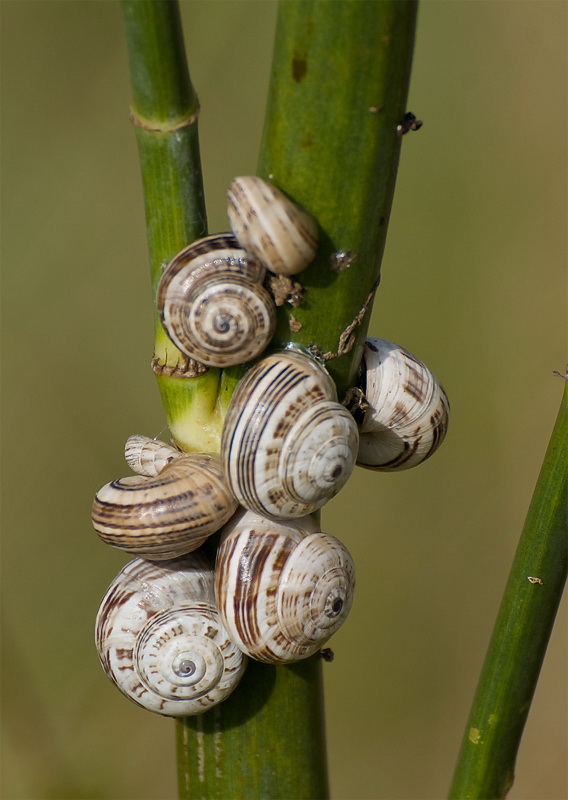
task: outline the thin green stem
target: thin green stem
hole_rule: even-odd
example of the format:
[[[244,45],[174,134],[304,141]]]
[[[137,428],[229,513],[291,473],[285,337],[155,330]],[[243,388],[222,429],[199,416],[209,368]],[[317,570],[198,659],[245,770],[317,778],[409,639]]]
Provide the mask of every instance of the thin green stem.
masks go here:
[[[512,785],[517,752],[566,579],[568,559],[568,456],[566,445],[568,438],[568,387],[567,383],[559,413],[545,457],[512,566],[467,724],[449,797],[457,800],[503,798]]]
[[[154,310],[155,343],[153,365],[172,437],[186,450],[218,452],[222,421],[226,404],[223,400],[234,381],[227,382],[219,370],[213,370],[192,379],[194,365],[172,343],[164,332],[155,303],[156,288],[164,265],[183,247],[206,233],[207,226],[198,137],[198,102],[188,72],[177,0],[122,0],[133,94],[131,119],[135,127],[143,183]]]

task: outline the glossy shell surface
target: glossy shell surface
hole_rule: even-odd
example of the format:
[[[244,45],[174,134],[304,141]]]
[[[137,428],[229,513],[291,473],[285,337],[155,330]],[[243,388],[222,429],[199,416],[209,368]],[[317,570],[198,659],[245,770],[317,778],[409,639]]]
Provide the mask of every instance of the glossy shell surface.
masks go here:
[[[215,605],[212,567],[202,555],[196,553],[160,565],[141,559],[134,559],[122,569],[111,584],[101,604],[96,621],[96,644],[102,666],[108,676],[129,699],[148,710],[168,716],[184,716],[202,713],[226,698],[236,686],[245,668],[246,662],[240,651],[230,640],[221,622]]]
[[[132,476],[118,479],[103,486],[96,495],[92,508],[92,520],[95,528],[102,541],[136,555],[142,555],[155,560],[170,559],[196,549],[212,534],[219,530],[235,511],[238,505],[225,481],[219,458],[208,454],[186,453],[176,458],[154,477]]]
[[[314,258],[317,249],[318,229],[316,222],[309,214],[294,204],[280,190],[257,176],[242,176],[234,179],[228,191],[228,214],[232,230],[242,247],[256,256],[271,272],[282,275],[290,275],[295,274],[306,268]]]
[[[449,417],[449,403],[443,387],[425,364],[403,348],[389,341],[369,338],[365,344],[363,360],[365,395],[369,405],[360,428],[359,451],[357,461],[359,465],[379,470],[388,471],[407,469],[417,465],[432,455],[441,444],[446,434]]]
[[[239,383],[233,395],[226,417],[222,434],[221,453],[224,469],[233,493],[244,507],[274,518],[287,519],[304,516],[321,507],[342,488],[354,468],[358,444],[357,427],[350,414],[336,400],[335,386],[327,373],[314,359],[294,351],[286,351],[267,357],[253,366]]]
[[[270,663],[291,662],[306,658],[322,647],[346,619],[352,604],[355,580],[354,565],[346,548],[335,538],[319,531],[312,518],[308,517],[282,522],[273,521],[253,512],[243,512],[236,515],[223,530],[216,563],[216,595],[219,611],[231,637],[245,653],[258,660]]]
[[[220,367],[245,363],[255,358],[265,349],[273,334],[276,319],[275,302],[262,285],[264,269],[254,256],[244,251],[231,234],[219,234],[196,241],[177,254],[167,267],[160,281],[157,294],[157,303],[165,330],[172,341],[186,355],[207,366]]]

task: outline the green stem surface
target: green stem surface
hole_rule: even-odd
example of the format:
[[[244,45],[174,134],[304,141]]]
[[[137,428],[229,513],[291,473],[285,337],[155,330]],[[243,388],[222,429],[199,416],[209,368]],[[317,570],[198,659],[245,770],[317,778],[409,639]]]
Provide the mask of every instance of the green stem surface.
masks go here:
[[[503,798],[512,785],[517,752],[566,579],[568,556],[568,457],[566,445],[568,438],[568,387],[567,383],[559,413],[545,457],[512,566],[467,724],[450,793],[455,800]],[[559,708],[558,713],[563,714],[566,710]]]
[[[199,104],[188,73],[178,2],[174,0],[122,0],[133,94],[131,117],[135,127],[143,185],[154,312],[155,343],[153,365],[171,434],[184,450],[218,452],[227,394],[235,381],[227,381],[218,369],[188,380],[187,376],[193,374],[193,364],[170,341],[161,324],[155,301],[156,290],[164,265],[184,247],[207,232],[206,212],[199,152],[198,127]]]
[[[316,259],[308,269],[296,276],[306,290],[305,299],[299,307],[282,309],[274,343],[297,342],[323,356],[341,394],[354,383],[380,272],[402,140],[395,128],[404,116],[411,68],[417,4],[406,0],[281,0],[268,107],[258,171],[314,215],[320,227],[320,246]],[[301,324],[300,330],[290,329],[290,317]]]
[[[322,659],[319,654],[307,660],[287,666],[276,667],[251,661],[235,693],[226,701],[205,714],[187,719],[178,725],[178,760],[180,797],[213,800],[238,800],[242,798],[277,799],[324,798],[328,796],[321,668]]]

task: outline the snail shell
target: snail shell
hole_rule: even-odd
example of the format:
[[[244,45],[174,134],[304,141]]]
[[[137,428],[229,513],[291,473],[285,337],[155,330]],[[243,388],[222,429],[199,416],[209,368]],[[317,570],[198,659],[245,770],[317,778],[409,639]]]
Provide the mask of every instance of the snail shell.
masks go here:
[[[245,668],[246,660],[229,639],[215,606],[213,569],[202,554],[194,553],[174,561],[157,564],[141,559],[134,559],[122,569],[111,584],[101,604],[96,621],[96,645],[101,663],[107,675],[128,698],[148,710],[168,716],[182,716],[199,714],[226,698],[236,686]]]
[[[130,553],[156,560],[170,559],[195,550],[212,534],[221,528],[236,510],[238,504],[228,490],[218,456],[199,453],[184,453],[175,458],[153,477],[131,476],[115,480],[102,487],[96,495],[92,507],[92,522],[100,538],[107,543]]]
[[[321,507],[342,488],[354,468],[358,444],[357,426],[349,413],[337,402],[335,386],[326,371],[311,357],[295,351],[285,351],[267,357],[252,367],[238,384],[229,405],[222,434],[221,453],[225,473],[233,493],[244,507],[273,518],[289,519],[306,515]]]
[[[276,314],[274,301],[261,284],[265,270],[252,255],[243,250],[231,234],[219,234],[196,241],[176,255],[167,267],[160,280],[157,293],[157,303],[165,330],[178,349],[190,357],[208,366],[221,367],[244,363],[253,359],[263,351],[272,337],[275,326]]]
[[[408,469],[424,461],[441,445],[447,431],[449,415],[449,402],[443,388],[425,364],[401,347],[386,340],[369,338],[365,342],[363,361],[365,392],[369,407],[360,426],[359,450],[357,463],[362,466],[385,471]]]
[[[172,460],[181,456],[183,452],[159,440],[140,435],[133,435],[128,438],[125,447],[125,460],[132,470],[138,474],[150,477],[158,475]]]
[[[339,540],[319,531],[311,516],[284,522],[272,521],[254,512],[243,512],[235,515],[223,530],[217,556],[215,586],[218,609],[229,635],[242,651],[257,660],[272,663],[297,661],[308,657],[322,647],[346,619],[352,603],[355,577],[351,556]]]
[[[253,176],[235,177],[228,191],[228,214],[231,228],[242,247],[257,257],[271,272],[282,275],[291,275],[300,272],[314,259],[317,248],[318,226],[312,217],[293,203],[280,191],[259,177]]]

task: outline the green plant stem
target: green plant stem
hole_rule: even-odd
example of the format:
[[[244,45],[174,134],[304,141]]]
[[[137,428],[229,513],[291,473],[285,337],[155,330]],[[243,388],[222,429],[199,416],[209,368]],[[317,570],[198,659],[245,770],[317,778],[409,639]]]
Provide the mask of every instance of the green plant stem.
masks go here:
[[[328,796],[321,669],[321,657],[315,656],[307,660],[284,667],[275,667],[250,661],[244,676],[234,695],[206,714],[186,719],[178,725],[178,760],[180,797],[232,800],[255,798],[266,800],[273,798],[323,798]]]
[[[184,450],[218,452],[223,415],[237,374],[224,376],[219,369],[191,379],[193,365],[172,343],[164,332],[155,303],[156,290],[163,266],[183,247],[206,234],[207,226],[198,137],[198,102],[188,72],[177,0],[123,0],[122,4],[133,93],[131,117],[135,127],[143,183],[154,314],[155,339],[153,365],[171,434]]]
[[[400,138],[394,132],[405,111],[414,35],[416,3],[396,0],[345,2],[341,0],[284,0],[280,3],[270,93],[259,171],[315,216],[321,228],[321,242],[315,262],[297,277],[307,293],[299,308],[281,308],[273,346],[279,347],[293,340],[323,357],[341,392],[354,382],[379,273],[400,150]],[[184,719],[178,732],[180,797],[185,798],[318,798],[327,797],[321,659],[317,655],[294,665],[273,667],[251,662],[246,676],[231,697],[206,716]],[[343,250],[348,268],[340,272],[331,269],[336,252]],[[302,325],[300,331],[290,328],[291,316]]]
[[[402,140],[394,130],[405,114],[413,47],[417,4],[404,0],[281,0],[266,121],[258,173],[268,178],[316,217],[322,234],[318,254],[311,266],[297,277],[306,290],[305,301],[297,308],[285,307],[280,314],[275,343],[298,342],[323,356],[340,394],[354,382],[369,321],[374,290],[378,284]],[[300,330],[290,329],[290,316],[302,325]],[[340,272],[333,268],[350,264]]]
[[[457,800],[503,798],[512,785],[518,748],[566,579],[568,558],[568,458],[566,446],[568,439],[568,384],[566,384],[560,410],[545,457],[511,569],[467,724],[449,797]]]

